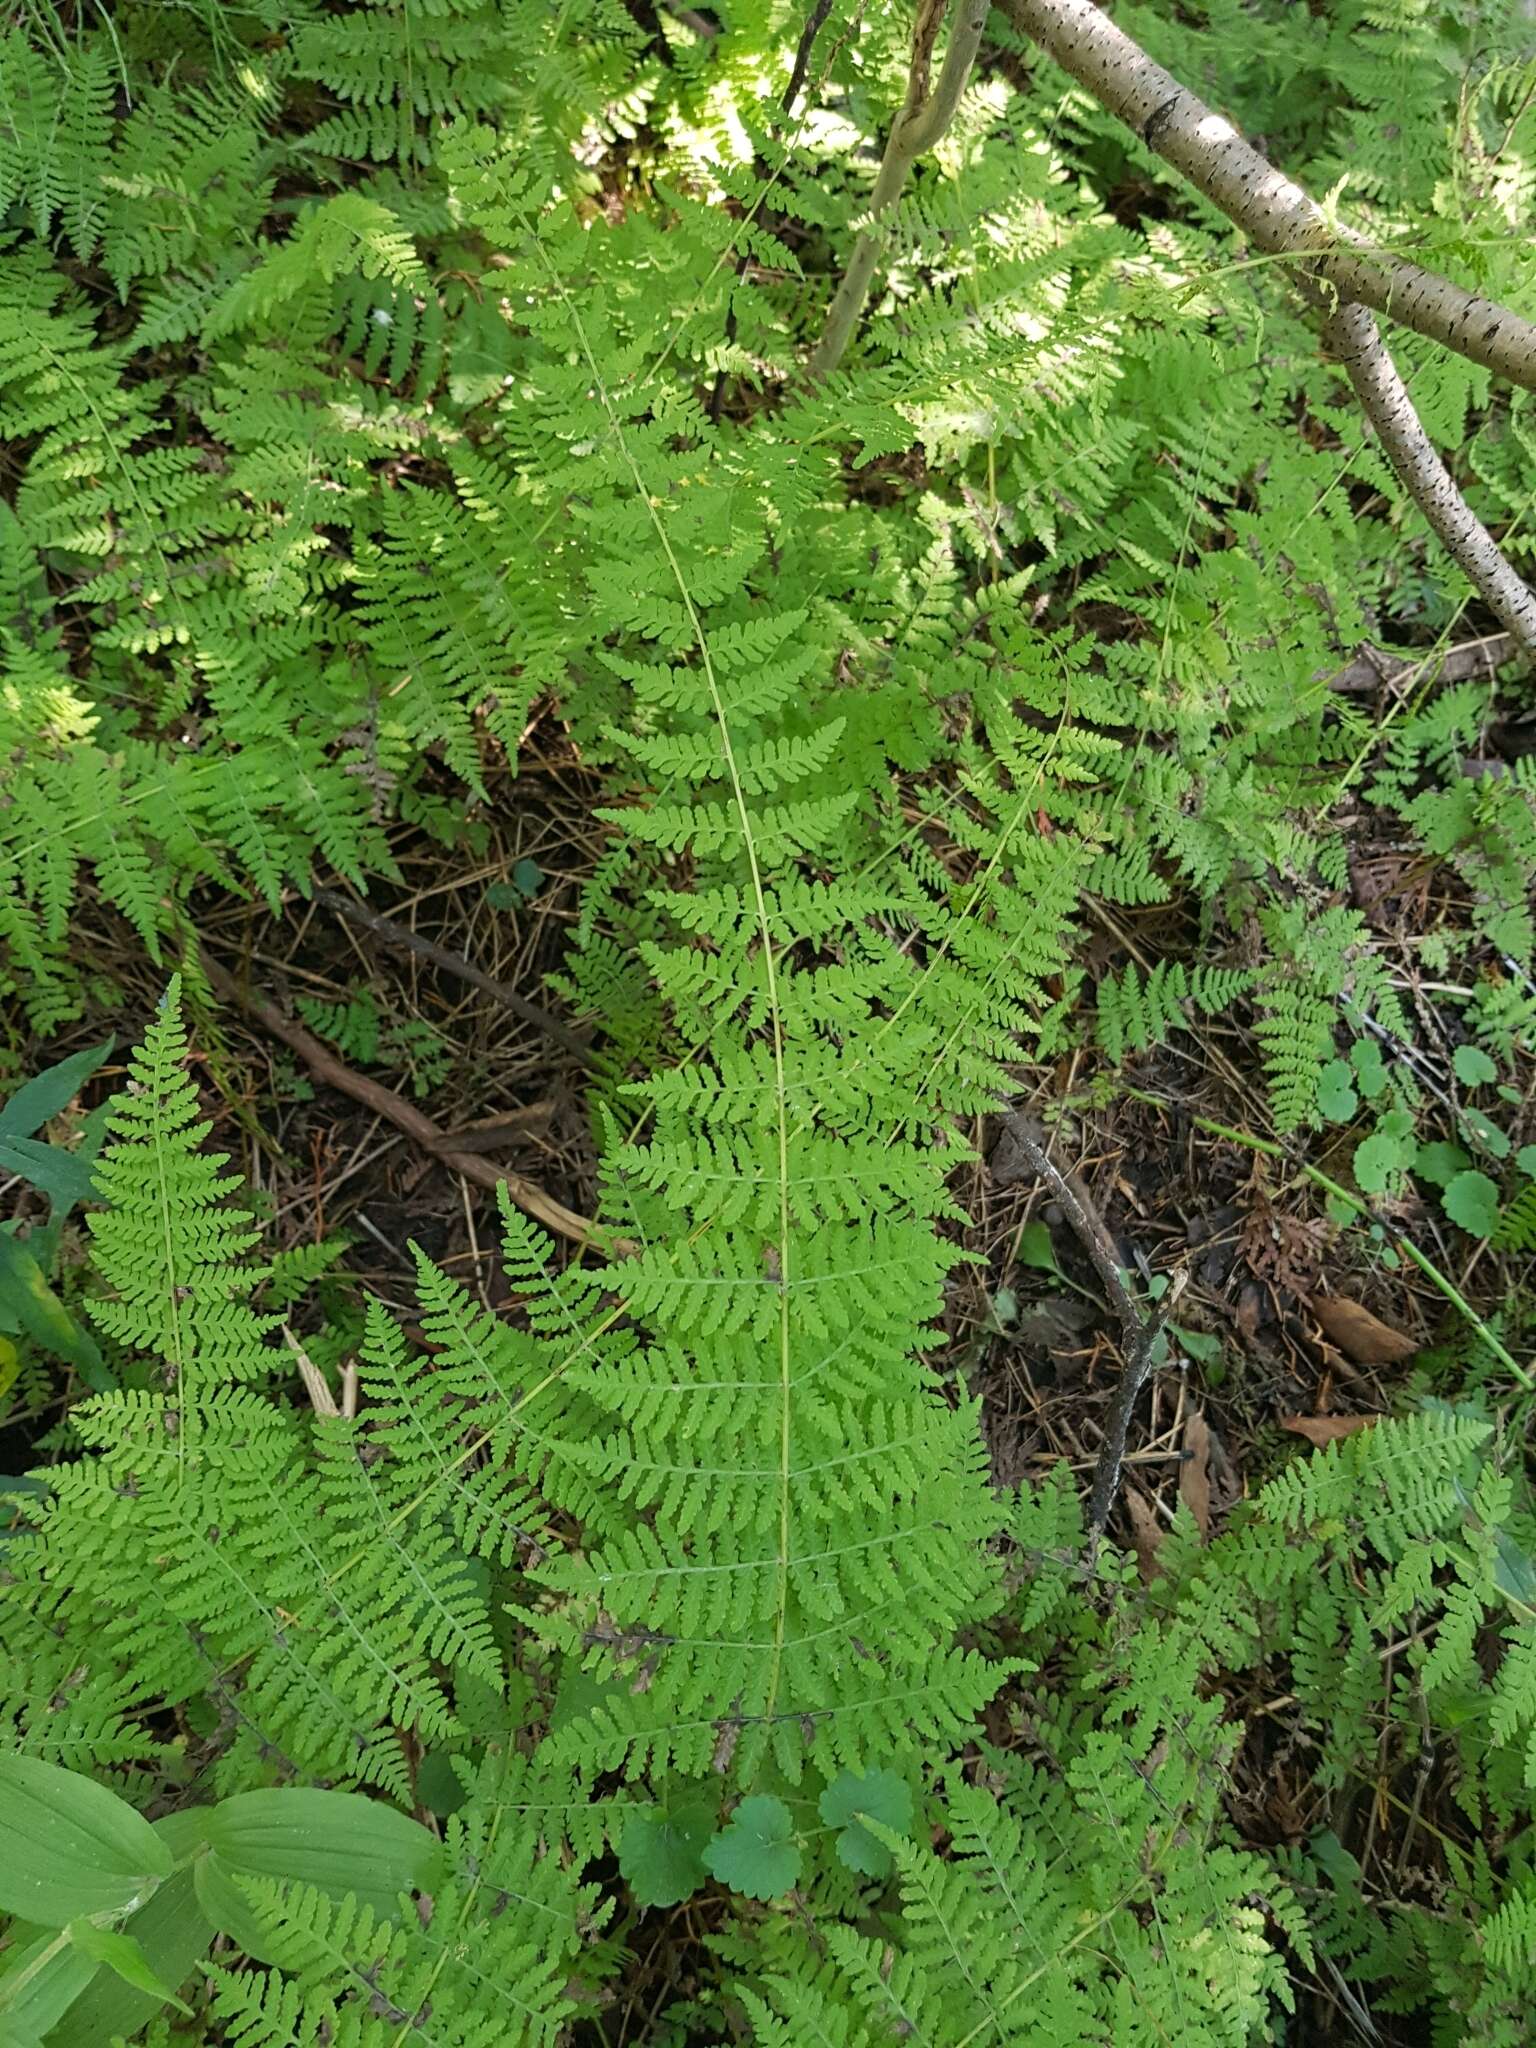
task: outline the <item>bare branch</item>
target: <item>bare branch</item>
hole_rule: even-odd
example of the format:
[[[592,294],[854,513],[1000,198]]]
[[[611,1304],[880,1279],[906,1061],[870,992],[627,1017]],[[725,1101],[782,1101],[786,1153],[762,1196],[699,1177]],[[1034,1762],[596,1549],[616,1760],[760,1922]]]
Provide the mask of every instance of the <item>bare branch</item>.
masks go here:
[[[1315,671],[1313,681],[1326,681],[1331,689],[1340,693],[1367,694],[1386,688],[1399,693],[1428,673],[1438,681],[1448,683],[1476,676],[1491,677],[1520,650],[1513,634],[1504,633],[1485,636],[1443,649],[1411,654],[1363,646],[1343,669]]]
[[[594,1070],[599,1063],[591,1047],[557,1019],[504,982],[490,976],[459,955],[427,939],[339,891],[322,886],[314,890],[315,899],[348,920],[373,932],[382,942],[398,950],[414,954],[488,994],[508,1010],[546,1035],[578,1064]]]
[[[1510,310],[1331,225],[1313,199],[1249,145],[1230,124],[1154,62],[1088,0],[998,0],[1004,14],[1157,154],[1181,173],[1265,253],[1303,257],[1312,275],[1329,283],[1340,301],[1367,305],[1513,382],[1536,389],[1536,328]]]
[[[1105,1425],[1089,1497],[1088,1524],[1090,1562],[1105,1529],[1120,1485],[1130,1425],[1137,1400],[1151,1372],[1158,1341],[1186,1285],[1187,1274],[1180,1270],[1172,1275],[1168,1288],[1140,1330],[1135,1345],[1125,1359],[1119,1385]]]
[[[892,126],[871,199],[872,224],[859,235],[828,313],[826,326],[808,367],[810,380],[818,383],[837,367],[852,335],[887,239],[884,217],[895,206],[913,163],[942,137],[953,118],[967,83],[987,16],[989,0],[956,0],[956,13],[937,85],[928,91],[929,62],[946,0],[920,0],[905,104]]]
[[[1536,657],[1536,598],[1507,562],[1495,541],[1467,504],[1427,436],[1396,367],[1382,343],[1374,318],[1363,305],[1341,304],[1330,316],[1323,329],[1324,346],[1340,361],[1395,473],[1445,547],[1460,565],[1492,611],[1528,656]]]
[[[596,1239],[593,1221],[572,1211],[532,1181],[473,1153],[447,1150],[439,1142],[446,1134],[426,1115],[382,1084],[349,1068],[300,1025],[208,956],[202,957],[202,969],[218,1000],[238,1007],[303,1058],[316,1079],[366,1106],[431,1152],[441,1163],[482,1188],[505,1187],[512,1201],[548,1229],[582,1246]],[[608,1248],[619,1254],[621,1241]]]
[[[1086,1201],[1079,1196],[1045,1150],[1043,1130],[1034,1119],[1017,1112],[1009,1116],[988,1165],[996,1185],[1010,1186],[1031,1171],[1047,1184],[1099,1275],[1120,1326],[1123,1361],[1121,1378],[1105,1426],[1089,1496],[1088,1523],[1090,1564],[1105,1528],[1120,1485],[1131,1419],[1140,1393],[1150,1375],[1158,1341],[1187,1281],[1184,1272],[1175,1273],[1161,1301],[1146,1317],[1131,1294],[1105,1227]]]
[[[1083,1193],[1081,1197],[1047,1154],[1045,1131],[1037,1120],[1020,1111],[1009,1115],[988,1163],[994,1185],[1006,1189],[1030,1173],[1045,1182],[1096,1269],[1120,1326],[1122,1343],[1127,1355],[1134,1349],[1142,1326],[1142,1316],[1128,1287],[1109,1234]]]
[[[790,114],[806,82],[812,53],[816,39],[830,12],[832,0],[816,0],[804,25],[797,47],[789,80],[780,101],[780,111],[786,115]]]

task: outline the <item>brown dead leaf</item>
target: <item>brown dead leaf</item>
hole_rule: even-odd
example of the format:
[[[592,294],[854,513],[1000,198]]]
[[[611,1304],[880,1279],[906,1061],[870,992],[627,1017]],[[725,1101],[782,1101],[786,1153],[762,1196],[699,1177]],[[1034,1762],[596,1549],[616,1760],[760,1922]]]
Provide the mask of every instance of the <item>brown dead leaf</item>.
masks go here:
[[[1291,1415],[1279,1417],[1282,1428],[1306,1438],[1314,1447],[1322,1448],[1373,1425],[1378,1418],[1370,1415],[1342,1415],[1308,1416]]]
[[[1252,1344],[1256,1337],[1259,1325],[1262,1307],[1262,1297],[1257,1285],[1249,1281],[1241,1289],[1236,1311],[1236,1320],[1239,1331],[1246,1343]]]
[[[1161,1573],[1157,1552],[1165,1533],[1153,1509],[1144,1496],[1134,1489],[1128,1489],[1125,1496],[1126,1513],[1131,1527],[1132,1541],[1142,1582],[1149,1582]]]
[[[1187,1418],[1184,1434],[1185,1457],[1179,1468],[1178,1488],[1181,1499],[1189,1509],[1199,1530],[1202,1542],[1209,1542],[1211,1527],[1211,1485],[1210,1472],[1211,1436],[1203,1414],[1199,1409],[1193,1409]]]
[[[1403,1362],[1415,1355],[1420,1348],[1419,1342],[1384,1322],[1363,1305],[1347,1297],[1319,1296],[1312,1301],[1312,1309],[1325,1334],[1349,1357],[1362,1364],[1390,1364]]]

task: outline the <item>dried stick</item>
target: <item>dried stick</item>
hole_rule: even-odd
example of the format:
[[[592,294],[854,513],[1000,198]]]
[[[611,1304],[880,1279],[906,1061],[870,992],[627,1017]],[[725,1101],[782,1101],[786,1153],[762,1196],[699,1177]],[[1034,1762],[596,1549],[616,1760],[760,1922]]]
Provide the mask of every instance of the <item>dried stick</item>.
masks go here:
[[[789,80],[780,100],[780,109],[786,116],[790,114],[806,82],[815,41],[831,10],[832,0],[816,0],[800,34]]]
[[[1511,311],[1331,224],[1313,199],[1250,146],[1231,124],[1188,91],[1087,0],[998,0],[1004,14],[1158,155],[1178,170],[1265,253],[1303,257],[1313,276],[1330,284],[1338,301],[1366,305],[1515,383],[1536,389],[1536,327]]]
[[[355,1361],[348,1360],[342,1371],[342,1401],[338,1405],[323,1374],[314,1364],[286,1322],[282,1327],[284,1337],[295,1356],[301,1379],[315,1414],[320,1417],[354,1419],[357,1413],[359,1386],[358,1368]]]
[[[1107,1418],[1090,1491],[1088,1511],[1089,1552],[1092,1557],[1105,1530],[1121,1480],[1131,1417],[1138,1397],[1151,1371],[1157,1342],[1185,1286],[1187,1275],[1181,1271],[1174,1274],[1162,1299],[1139,1330],[1135,1343],[1126,1357],[1116,1395]]]
[[[1142,1327],[1142,1316],[1127,1286],[1122,1268],[1102,1222],[1088,1207],[1044,1150],[1044,1129],[1032,1118],[1016,1112],[1006,1120],[1002,1134],[988,1164],[994,1184],[1005,1189],[1032,1172],[1047,1184],[1097,1271],[1120,1326],[1123,1344],[1128,1354],[1134,1347]]]
[[[1446,549],[1527,656],[1536,656],[1536,598],[1503,556],[1502,551],[1464,499],[1427,436],[1401,378],[1381,340],[1373,315],[1361,304],[1340,304],[1324,324],[1324,346],[1340,361],[1396,475]]]
[[[1439,681],[1448,683],[1477,676],[1490,677],[1518,651],[1514,635],[1505,633],[1485,636],[1444,649],[1415,655],[1363,646],[1341,671],[1316,671],[1313,681],[1326,681],[1332,690],[1342,693],[1371,693],[1385,687],[1401,690],[1422,675],[1431,674]]]
[[[942,137],[952,120],[969,77],[988,13],[988,0],[959,0],[938,82],[929,90],[929,65],[947,0],[919,0],[906,97],[891,129],[870,202],[871,224],[860,233],[828,312],[827,323],[807,369],[811,382],[823,381],[839,364],[866,300],[872,279],[887,240],[883,218],[896,204],[913,163]]]
[[[334,889],[319,887],[314,890],[315,899],[353,923],[364,926],[391,947],[414,954],[486,993],[516,1016],[535,1027],[582,1066],[592,1071],[598,1063],[591,1049],[564,1024],[504,982],[491,977],[460,956]]]
[[[1047,1184],[1102,1280],[1120,1326],[1123,1362],[1121,1379],[1106,1422],[1089,1495],[1088,1522],[1090,1563],[1096,1552],[1121,1482],[1130,1423],[1137,1400],[1150,1374],[1157,1341],[1185,1285],[1186,1274],[1177,1273],[1149,1318],[1144,1316],[1130,1292],[1103,1225],[1080,1198],[1043,1148],[1043,1132],[1031,1119],[1017,1113],[1009,1117],[989,1163],[994,1183],[1007,1187],[1031,1171]]]
[[[347,1067],[311,1034],[258,993],[238,983],[223,967],[205,955],[202,964],[208,983],[220,1000],[238,1007],[303,1059],[317,1080],[357,1100],[415,1140],[443,1164],[479,1186],[491,1189],[504,1185],[513,1202],[552,1231],[580,1245],[592,1240],[594,1225],[524,1177],[474,1154],[445,1148],[442,1128],[391,1090]]]

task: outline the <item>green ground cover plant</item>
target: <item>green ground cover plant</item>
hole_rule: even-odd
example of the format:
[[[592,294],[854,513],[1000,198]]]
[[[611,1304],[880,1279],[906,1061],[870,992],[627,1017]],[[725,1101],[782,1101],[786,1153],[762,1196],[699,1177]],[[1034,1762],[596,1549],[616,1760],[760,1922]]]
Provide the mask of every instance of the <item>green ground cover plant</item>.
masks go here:
[[[1262,250],[1040,47],[1030,4],[1006,8],[512,0],[29,5],[0,40],[0,967],[11,1078],[0,1114],[0,1391],[9,1405],[0,1577],[0,2044],[512,2044],[1078,2044],[1526,2040],[1536,1987],[1536,1515],[1529,1482],[1536,810],[1529,649],[1476,568],[1449,552],[1317,330],[1327,265]],[[417,1245],[408,1300],[347,1283],[340,1240],[294,1241],[228,1156],[302,1085],[242,1096],[224,1040],[267,955],[222,944],[330,891],[493,865],[500,817],[536,801],[549,732],[590,779],[593,849],[540,1001],[579,1021],[593,1200],[547,1233],[504,1180],[498,1306]],[[1296,1196],[1294,1241],[1421,1280],[1434,1312],[1373,1422],[1262,1445],[1218,1519],[1189,1491],[1156,1540],[1085,1516],[1073,1470],[1000,1471],[990,1381],[953,1337],[956,1300],[987,1295],[982,1362],[1020,1319],[1019,1268],[1061,1277],[1072,1211],[998,1266],[971,1201],[988,1121],[1027,1098],[1063,1140],[1118,1103],[1160,1106]],[[1116,11],[1117,26],[1266,147],[1361,247],[1535,315],[1536,26],[1521,3],[1205,1]],[[1535,555],[1531,391],[1417,332],[1392,333],[1419,420],[1516,585]],[[1140,1268],[1121,1240],[1069,1284],[1125,1317],[1121,1361],[1222,1388],[1225,1344],[1185,1315],[1183,1256]],[[288,1006],[334,1055],[429,1100],[453,1075],[454,1038],[354,988]],[[894,120],[951,78],[966,34],[976,55],[893,194],[875,185]],[[1253,1075],[1242,1129],[1181,1101],[1191,1049]],[[1295,1822],[1256,1821],[1240,1788],[1275,1753],[1310,1789]],[[549,879],[526,855],[495,881],[497,914],[523,916]]]

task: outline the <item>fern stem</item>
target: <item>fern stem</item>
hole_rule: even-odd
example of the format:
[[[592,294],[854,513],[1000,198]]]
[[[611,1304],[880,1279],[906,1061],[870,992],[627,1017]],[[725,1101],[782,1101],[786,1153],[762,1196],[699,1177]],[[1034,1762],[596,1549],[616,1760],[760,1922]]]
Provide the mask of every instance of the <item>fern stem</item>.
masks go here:
[[[1267,254],[1300,258],[1344,300],[1368,306],[1511,381],[1536,390],[1536,327],[1509,309],[1381,249],[1331,221],[1314,199],[1248,144],[1230,123],[1177,82],[1088,0],[999,0],[1006,17],[1158,155],[1178,171]]]
[[[920,0],[905,102],[892,125],[870,203],[871,223],[860,233],[830,307],[825,327],[807,369],[811,382],[820,382],[833,372],[841,360],[868,295],[870,285],[887,242],[887,216],[899,198],[912,165],[944,135],[957,109],[975,58],[988,12],[987,0],[960,0],[960,13],[952,28],[940,77],[930,93],[928,85],[928,63],[947,0]]]

